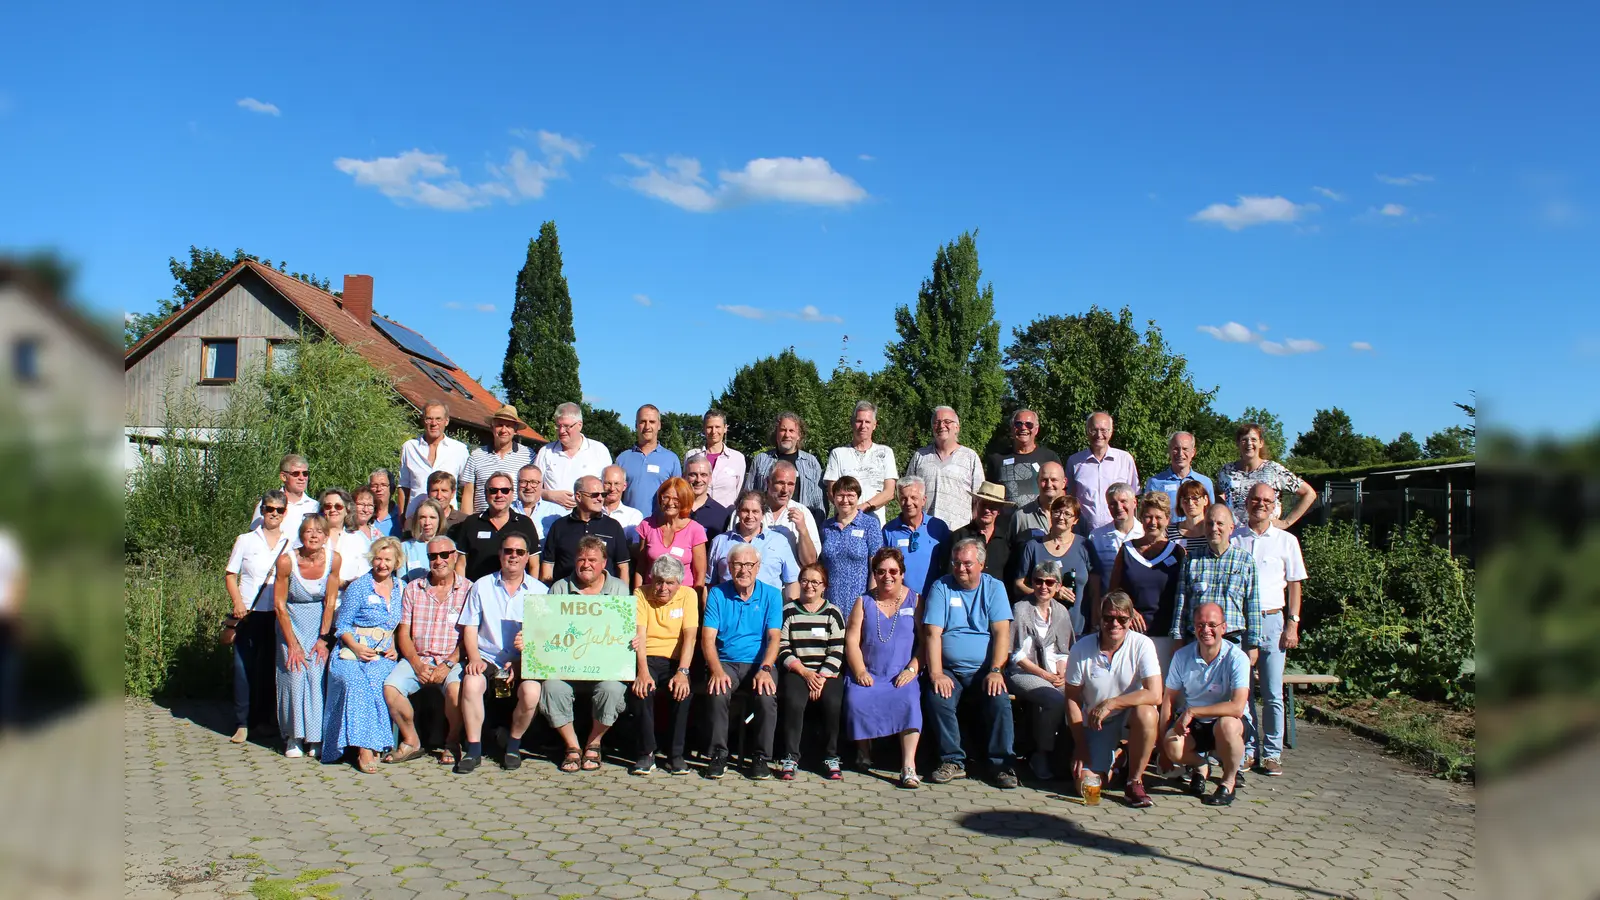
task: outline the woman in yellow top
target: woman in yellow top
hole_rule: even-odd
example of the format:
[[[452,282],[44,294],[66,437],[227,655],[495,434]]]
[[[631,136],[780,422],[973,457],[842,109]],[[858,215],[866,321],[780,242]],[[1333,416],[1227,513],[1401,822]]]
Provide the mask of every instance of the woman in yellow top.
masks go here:
[[[627,699],[639,733],[639,757],[629,773],[644,776],[656,770],[655,690],[665,690],[670,694],[671,738],[667,771],[675,775],[689,774],[684,754],[691,699],[689,675],[699,623],[698,592],[685,584],[686,566],[673,556],[660,555],[652,563],[649,582],[635,591],[637,628],[635,643],[639,669]]]

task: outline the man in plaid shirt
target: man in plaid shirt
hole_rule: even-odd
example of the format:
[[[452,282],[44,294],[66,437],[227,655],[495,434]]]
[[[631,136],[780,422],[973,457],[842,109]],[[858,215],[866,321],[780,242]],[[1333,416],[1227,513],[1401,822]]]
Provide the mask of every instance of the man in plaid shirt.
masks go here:
[[[402,618],[396,631],[396,646],[402,657],[385,682],[384,696],[391,715],[399,730],[399,745],[384,762],[404,762],[423,754],[409,696],[428,686],[442,691],[448,731],[441,762],[454,763],[452,748],[460,738],[461,718],[459,709],[460,679],[448,677],[460,667],[460,629],[457,624],[472,583],[454,570],[456,548],[452,538],[441,536],[428,542],[428,578],[416,578],[404,587]]]

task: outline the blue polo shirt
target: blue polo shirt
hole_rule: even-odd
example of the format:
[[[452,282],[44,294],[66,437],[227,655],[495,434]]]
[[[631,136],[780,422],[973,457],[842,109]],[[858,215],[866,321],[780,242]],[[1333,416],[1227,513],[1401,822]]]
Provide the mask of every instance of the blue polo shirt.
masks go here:
[[[709,588],[701,626],[716,630],[716,648],[720,661],[749,664],[757,661],[761,655],[767,631],[781,629],[783,600],[780,590],[760,581],[756,581],[749,601],[740,599],[736,585],[729,581]]]
[[[976,588],[969,590],[958,589],[950,575],[938,579],[930,590],[925,606],[924,624],[942,627],[942,655],[943,667],[957,674],[966,675],[974,673],[989,664],[991,639],[990,626],[993,621],[1011,621],[1014,617],[1001,581],[983,573]]]
[[[761,558],[757,576],[758,580],[781,590],[786,585],[798,580],[799,566],[786,533],[770,528],[764,528],[753,540],[747,541],[735,530],[726,531],[716,536],[711,542],[708,554],[708,584],[714,585],[730,581],[729,556],[733,548],[742,543],[750,543],[760,552]]]
[[[1223,640],[1217,658],[1208,664],[1199,655],[1199,644],[1192,641],[1177,651],[1170,661],[1164,684],[1167,689],[1181,692],[1185,707],[1198,708],[1224,702],[1237,690],[1249,686],[1250,663],[1246,653],[1230,641]]]
[[[1195,481],[1203,485],[1208,495],[1208,503],[1216,500],[1216,495],[1212,479],[1192,469],[1188,475],[1182,478],[1175,475],[1170,466],[1148,479],[1144,488],[1146,492],[1159,490],[1164,492],[1169,496],[1171,521],[1176,522],[1182,518],[1179,510],[1177,492],[1182,483],[1186,481]]]
[[[653,515],[655,508],[655,495],[662,483],[673,477],[682,477],[681,462],[676,454],[658,444],[649,454],[641,452],[637,447],[626,450],[617,455],[614,463],[623,469],[627,478],[627,486],[622,497],[622,504],[641,511],[646,518]]]
[[[925,598],[934,582],[942,575],[943,555],[948,552],[951,533],[946,523],[935,517],[925,514],[920,527],[914,530],[900,516],[892,520],[883,529],[884,546],[897,548],[905,557],[905,585]]]

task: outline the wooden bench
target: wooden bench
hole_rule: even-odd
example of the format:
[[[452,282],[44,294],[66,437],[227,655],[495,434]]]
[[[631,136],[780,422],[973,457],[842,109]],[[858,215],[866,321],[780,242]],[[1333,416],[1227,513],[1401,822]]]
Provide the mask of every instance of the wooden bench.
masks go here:
[[[1286,727],[1285,744],[1287,748],[1294,748],[1296,736],[1294,691],[1296,686],[1312,686],[1325,687],[1339,684],[1342,679],[1333,675],[1284,672],[1283,679]]]

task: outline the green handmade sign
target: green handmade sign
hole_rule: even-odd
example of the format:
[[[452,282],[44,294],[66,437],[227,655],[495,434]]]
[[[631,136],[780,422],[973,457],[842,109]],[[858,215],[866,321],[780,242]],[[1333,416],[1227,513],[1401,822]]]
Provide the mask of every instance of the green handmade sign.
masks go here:
[[[633,680],[637,670],[637,656],[628,646],[635,636],[636,599],[631,596],[605,596],[540,594],[526,597],[523,624],[522,677],[529,679],[558,678],[571,681]]]

